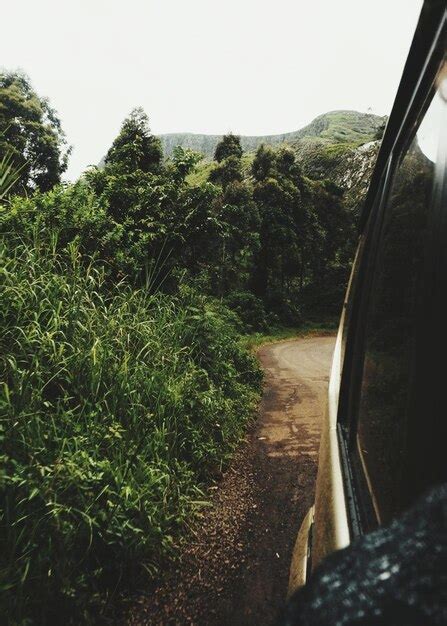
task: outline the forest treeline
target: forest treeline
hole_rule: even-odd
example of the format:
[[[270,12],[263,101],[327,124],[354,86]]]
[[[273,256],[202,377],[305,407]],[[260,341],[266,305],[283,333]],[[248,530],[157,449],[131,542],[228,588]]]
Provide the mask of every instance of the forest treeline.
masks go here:
[[[256,360],[245,350],[240,334],[338,314],[352,253],[355,220],[345,206],[341,190],[329,181],[313,181],[303,175],[291,149],[260,147],[247,167],[238,137],[228,134],[216,147],[214,164],[206,181],[190,182],[201,155],[178,147],[167,160],[143,110],[136,108],[124,122],[101,167],[90,168],[74,184],[60,183],[69,154],[60,121],[46,100],[39,97],[23,74],[0,73],[1,325],[1,472],[1,608],[11,624],[39,624],[94,621],[121,589],[138,575],[155,576],[162,559],[173,552],[185,519],[204,502],[203,488],[220,470],[239,440],[259,396],[261,377]]]
[[[115,279],[127,276],[137,286],[149,280],[166,292],[175,292],[180,282],[191,281],[203,292],[222,299],[241,316],[248,327],[257,330],[273,324],[297,324],[305,318],[338,314],[352,254],[354,218],[344,205],[342,191],[329,181],[314,181],[303,176],[291,149],[261,146],[255,154],[250,167],[244,166],[239,138],[228,134],[218,145],[215,152],[216,167],[210,170],[209,180],[194,185],[188,184],[188,176],[197,164],[200,155],[178,147],[170,159],[164,160],[159,139],[151,134],[146,114],[138,108],[125,121],[106,157],[104,168],[91,168],[73,185],[53,186],[57,179],[55,167],[60,155],[59,177],[65,167],[66,152],[62,156],[59,122],[50,141],[47,120],[43,139],[25,144],[26,126],[17,130],[12,122],[14,111],[5,107],[10,119],[1,120],[3,142],[14,147],[27,164],[27,171],[21,182],[28,191],[38,189],[27,199],[17,197],[11,211],[19,229],[35,221],[58,229],[60,246],[75,237],[86,254],[95,254],[105,261]],[[29,164],[41,145],[54,149],[47,156],[46,171]],[[56,115],[51,110],[47,117],[51,124]]]

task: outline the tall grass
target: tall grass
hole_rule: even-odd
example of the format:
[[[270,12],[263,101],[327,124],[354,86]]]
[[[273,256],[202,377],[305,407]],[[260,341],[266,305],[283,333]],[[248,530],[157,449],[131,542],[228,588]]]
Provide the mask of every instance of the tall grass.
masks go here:
[[[0,241],[1,311],[0,480],[1,529],[0,538],[1,622],[16,624],[88,623],[120,585],[144,569],[154,576],[161,558],[174,549],[176,534],[202,496],[201,487],[209,474],[220,468],[243,432],[259,390],[260,374],[256,364],[241,345],[230,314],[216,303],[185,288],[178,297],[147,294],[122,282],[112,287],[105,283],[104,269],[93,261],[86,265],[74,243],[58,252],[57,235],[36,233],[25,242],[11,232]]]

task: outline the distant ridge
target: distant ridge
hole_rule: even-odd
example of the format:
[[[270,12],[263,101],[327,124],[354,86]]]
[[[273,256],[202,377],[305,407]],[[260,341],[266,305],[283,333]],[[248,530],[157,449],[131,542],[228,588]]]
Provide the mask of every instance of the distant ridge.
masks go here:
[[[326,113],[319,116],[302,129],[282,134],[258,136],[241,136],[241,144],[245,152],[254,152],[262,143],[273,146],[283,144],[293,145],[302,141],[313,140],[323,143],[344,143],[358,146],[372,140],[383,123],[385,118],[372,114],[346,110],[339,110]],[[212,159],[216,145],[223,135],[212,135],[188,133],[171,133],[159,135],[165,156],[169,157],[176,146],[181,146],[201,153],[208,159]]]
[[[288,145],[293,149],[304,174],[313,179],[329,179],[344,190],[346,205],[354,211],[358,211],[367,188],[380,144],[379,137],[387,118],[368,113],[349,110],[336,110],[320,115],[302,129],[282,134],[258,136],[241,136],[241,142],[244,152],[244,167],[249,167],[255,151],[262,143],[270,146]],[[165,157],[169,157],[176,146],[181,146],[203,154],[205,158],[198,166],[195,172],[188,177],[190,184],[199,184],[207,180],[214,165],[212,161],[215,149],[222,136],[190,133],[159,134]],[[105,164],[103,157],[99,165],[100,169]]]

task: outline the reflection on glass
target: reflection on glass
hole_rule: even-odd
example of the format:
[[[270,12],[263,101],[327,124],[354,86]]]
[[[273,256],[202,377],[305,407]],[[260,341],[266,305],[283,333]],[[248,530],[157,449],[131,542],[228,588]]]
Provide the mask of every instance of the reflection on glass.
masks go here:
[[[429,114],[425,116],[417,132],[417,140],[419,147],[422,152],[430,161],[434,163],[437,157],[442,117],[445,111],[445,104],[440,95],[436,95],[431,104]]]
[[[400,495],[406,477],[403,473],[403,461],[405,456],[408,406],[410,399],[412,356],[414,352],[416,311],[425,251],[424,238],[434,179],[435,153],[432,137],[440,137],[438,101],[437,96],[426,114],[418,133],[399,165],[395,174],[385,213],[366,319],[366,343],[358,419],[357,442],[379,521],[385,523],[401,509]],[[414,463],[424,462],[415,458]]]

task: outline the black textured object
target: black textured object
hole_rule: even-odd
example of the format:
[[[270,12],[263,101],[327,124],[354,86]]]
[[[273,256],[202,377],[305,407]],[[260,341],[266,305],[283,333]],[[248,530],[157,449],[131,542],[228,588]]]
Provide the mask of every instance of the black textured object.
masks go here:
[[[354,541],[350,546],[329,556],[314,573],[307,584],[293,595],[287,605],[280,623],[284,626],[330,626],[353,625],[426,626],[447,624],[447,484],[433,490],[414,507],[389,525]]]

